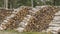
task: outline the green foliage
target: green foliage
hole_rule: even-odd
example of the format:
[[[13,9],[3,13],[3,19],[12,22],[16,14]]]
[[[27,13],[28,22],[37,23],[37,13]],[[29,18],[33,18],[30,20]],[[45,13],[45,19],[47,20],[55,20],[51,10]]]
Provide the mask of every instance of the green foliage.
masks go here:
[[[16,8],[20,6],[31,6],[31,0],[16,0],[18,1],[15,0],[13,4],[15,5],[12,5]]]
[[[55,0],[55,5],[59,6],[60,4],[60,0]]]
[[[46,4],[49,5],[53,5],[53,3],[49,1],[46,1]]]
[[[0,1],[0,7],[4,6],[3,5],[3,2],[5,1],[1,0]]]
[[[13,7],[16,8],[20,6],[31,6],[32,4],[31,5],[31,0],[16,0],[14,1],[13,2]],[[46,5],[56,5],[56,6],[60,5],[60,1],[58,0],[52,0],[44,2],[46,3]],[[44,4],[45,3],[40,0],[33,0],[33,6],[40,6],[44,5]],[[38,3],[39,1],[39,5]]]
[[[9,0],[9,1],[8,5],[10,9],[10,7],[17,8],[21,6],[32,6],[31,1],[32,0]],[[60,0],[52,0],[44,2],[46,3],[46,5],[54,5],[59,6],[60,4]],[[33,0],[33,5],[35,6],[39,6],[44,5],[44,4],[45,3],[40,0]],[[4,0],[0,0],[0,7],[4,6]]]

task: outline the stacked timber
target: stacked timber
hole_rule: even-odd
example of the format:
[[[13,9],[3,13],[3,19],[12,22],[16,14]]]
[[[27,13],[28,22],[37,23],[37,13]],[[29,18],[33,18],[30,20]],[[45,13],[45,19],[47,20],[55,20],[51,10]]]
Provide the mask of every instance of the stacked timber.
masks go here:
[[[2,22],[5,18],[6,17],[11,15],[13,11],[14,10],[12,10],[0,9],[0,22]]]
[[[13,14],[12,14],[6,18],[7,19],[3,21],[0,28],[1,30],[8,29],[13,29],[17,27],[18,27],[18,25],[24,18],[28,13],[28,8],[26,7],[22,7],[18,8],[18,9],[13,11]]]
[[[42,30],[46,30],[49,26],[50,22],[53,20],[54,16],[55,13],[59,11],[59,8],[52,6],[46,6],[48,7],[39,8],[35,8],[29,9],[29,7],[20,7],[20,9],[12,12],[14,13],[12,14],[8,17],[7,16],[6,20],[3,21],[0,27],[0,30],[9,29],[15,29],[19,31],[22,32],[22,31],[25,32],[41,32]],[[16,28],[17,28],[18,29],[16,29]]]
[[[58,8],[51,6],[49,6],[41,8],[39,11],[35,11],[37,12],[32,15],[31,13],[32,17],[33,16],[35,17],[31,20],[30,21],[27,25],[24,30],[26,32],[42,32],[40,31],[45,30],[49,27],[49,23],[53,20],[54,16],[55,13],[58,12]]]

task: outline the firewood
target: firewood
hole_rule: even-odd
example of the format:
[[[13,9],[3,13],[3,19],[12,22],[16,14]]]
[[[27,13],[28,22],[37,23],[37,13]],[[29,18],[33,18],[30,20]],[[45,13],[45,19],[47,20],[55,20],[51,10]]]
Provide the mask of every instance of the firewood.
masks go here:
[[[29,21],[29,24],[25,27],[24,32],[42,32],[40,31],[45,30],[49,27],[49,23],[53,20],[54,16],[55,13],[58,12],[58,8],[56,8],[52,6],[47,6],[49,7],[44,7],[40,10],[35,13],[36,14],[31,16],[33,16],[36,17],[32,19],[30,23]],[[35,20],[35,18],[36,18],[36,19]]]
[[[4,24],[7,29],[13,29],[17,27],[18,27],[19,24],[24,18],[28,13],[28,8],[24,8],[24,7],[20,9],[19,10],[16,14],[14,13],[10,15],[15,15],[13,17],[9,18],[7,19],[9,19],[7,23],[6,21],[6,24]],[[5,23],[4,21],[3,23]],[[2,24],[1,23],[1,25],[2,25]],[[7,25],[8,25],[8,26],[7,27]]]

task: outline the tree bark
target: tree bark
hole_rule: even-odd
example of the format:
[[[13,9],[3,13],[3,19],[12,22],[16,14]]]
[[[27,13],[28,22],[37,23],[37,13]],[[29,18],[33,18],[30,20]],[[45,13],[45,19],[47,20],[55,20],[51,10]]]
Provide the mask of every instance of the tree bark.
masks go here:
[[[8,9],[8,0],[4,0],[4,8]]]

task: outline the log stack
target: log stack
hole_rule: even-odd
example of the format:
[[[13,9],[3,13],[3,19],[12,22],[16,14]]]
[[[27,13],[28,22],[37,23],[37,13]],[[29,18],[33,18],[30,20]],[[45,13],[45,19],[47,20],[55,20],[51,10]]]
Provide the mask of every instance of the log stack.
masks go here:
[[[5,18],[6,17],[11,15],[13,11],[14,10],[12,10],[0,9],[0,22],[4,22],[3,21]]]
[[[24,18],[28,13],[28,8],[26,7],[23,7],[19,8],[19,10],[14,11],[12,15],[10,15],[3,23],[2,21],[1,28],[3,28],[2,30],[7,29],[13,29],[17,27],[18,27],[18,25]],[[13,16],[13,17],[12,18],[12,16]],[[3,27],[3,26],[4,26],[5,27]]]
[[[30,21],[26,27],[25,26],[24,32],[42,32],[40,31],[45,30],[49,27],[49,23],[53,20],[54,16],[55,13],[58,12],[58,8],[52,6],[48,6],[46,7],[40,8],[42,9],[38,11],[33,15],[31,15],[35,17],[31,20]]]
[[[28,24],[23,29],[24,32],[41,32],[42,30],[46,30],[49,26],[49,24],[53,19],[54,18],[54,14],[60,10],[57,7],[54,7],[54,6],[47,6],[47,7],[40,8],[39,10],[37,9],[37,10],[35,10],[36,8],[34,10],[33,9],[28,9],[29,7],[22,8],[18,10],[19,11],[13,14],[14,16],[12,18],[8,18],[6,21],[8,22],[2,22],[1,26],[0,26],[0,30],[4,30],[4,29],[15,29],[15,28],[18,28],[17,30],[19,30],[19,28],[18,27],[20,27],[21,23],[23,22],[24,23],[26,22]],[[26,19],[24,17],[26,17],[27,15],[32,16]],[[30,12],[29,10],[31,10]],[[29,19],[29,21],[28,20]],[[32,19],[30,20],[30,19]],[[25,20],[23,21],[23,20]],[[24,21],[26,21],[24,22]],[[22,25],[23,26],[23,24]],[[19,25],[20,24],[20,25]]]

